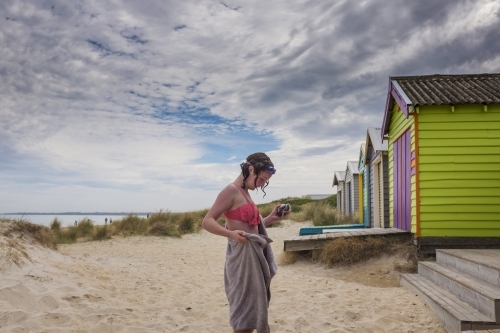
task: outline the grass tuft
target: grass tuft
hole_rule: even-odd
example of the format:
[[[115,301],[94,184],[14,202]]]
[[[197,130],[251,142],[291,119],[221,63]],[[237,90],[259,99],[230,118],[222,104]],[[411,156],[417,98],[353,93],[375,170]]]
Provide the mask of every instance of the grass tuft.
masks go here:
[[[53,249],[57,249],[57,244],[56,239],[53,232],[47,227],[30,223],[25,221],[12,221],[12,224],[8,230],[3,234],[7,237],[12,237],[12,234],[17,234],[22,237],[27,236],[34,240],[37,243],[45,247]]]
[[[56,231],[56,230],[60,230],[61,227],[61,223],[57,217],[51,222],[50,227],[50,229]]]
[[[103,226],[97,226],[95,227],[95,231],[92,239],[101,241],[103,240],[110,239],[111,237],[107,224]]]

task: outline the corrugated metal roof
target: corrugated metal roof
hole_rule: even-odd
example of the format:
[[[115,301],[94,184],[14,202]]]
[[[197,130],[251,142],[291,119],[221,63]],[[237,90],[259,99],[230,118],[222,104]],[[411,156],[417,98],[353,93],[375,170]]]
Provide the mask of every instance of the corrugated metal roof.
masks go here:
[[[347,168],[350,169],[351,173],[354,174],[359,174],[358,163],[357,161],[348,161],[347,164]]]
[[[374,149],[376,152],[383,151],[387,151],[388,149],[388,142],[386,141],[382,141],[381,138],[381,129],[379,128],[367,128],[367,133]],[[367,139],[367,143],[368,145],[368,141]]]
[[[425,105],[460,104],[483,104],[500,103],[500,74],[479,74],[457,75],[437,75],[419,76],[391,77],[391,80],[396,81],[414,106]]]
[[[345,171],[335,171],[334,174],[334,178],[333,182],[332,187],[338,185],[339,182],[341,181],[345,181]]]

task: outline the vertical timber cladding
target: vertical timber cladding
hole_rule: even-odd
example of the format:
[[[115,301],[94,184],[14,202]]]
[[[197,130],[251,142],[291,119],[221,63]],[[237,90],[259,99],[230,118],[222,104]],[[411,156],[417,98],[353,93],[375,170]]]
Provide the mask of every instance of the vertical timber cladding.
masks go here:
[[[410,129],[407,129],[398,139],[394,141],[393,146],[394,157],[393,161],[394,179],[393,178],[395,191],[394,200],[394,226],[399,229],[409,231],[411,230],[411,217],[410,212],[411,206],[411,202],[410,198],[411,194],[411,187],[410,178],[411,174],[410,165],[411,156],[410,147]]]
[[[418,117],[419,162],[420,202],[420,232],[422,237],[428,236],[441,237],[445,236],[466,237],[500,237],[500,104],[489,104],[486,112],[482,104],[467,104],[465,105],[455,105],[452,113],[449,105],[431,106],[421,106]]]
[[[396,228],[394,212],[396,203],[394,201],[395,193],[398,193],[394,183],[395,171],[394,162],[395,152],[394,150],[396,141],[409,129],[410,153],[415,151],[414,120],[415,119],[411,116],[407,119],[404,114],[396,103],[394,103],[394,107],[392,111],[392,115],[389,126],[388,164],[389,166],[388,174],[389,180],[389,214],[390,226]],[[407,227],[411,229],[412,234],[416,232],[416,211],[415,207],[416,197],[415,175],[410,175],[410,208],[411,206],[410,212],[411,224]]]
[[[365,227],[370,227],[371,222],[370,224],[371,217],[370,215],[371,207],[370,186],[371,188],[370,175],[371,171],[370,164],[364,166],[364,172],[362,176],[363,178],[362,182],[363,186],[363,220],[362,222],[364,223]]]

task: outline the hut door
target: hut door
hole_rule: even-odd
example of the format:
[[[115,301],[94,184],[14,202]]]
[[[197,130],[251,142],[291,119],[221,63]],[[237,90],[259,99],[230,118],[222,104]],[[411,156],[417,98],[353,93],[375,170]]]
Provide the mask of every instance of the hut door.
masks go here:
[[[343,212],[342,203],[343,205],[343,200],[342,196],[343,192],[341,191],[340,190],[337,194],[337,206],[340,212]]]
[[[411,229],[411,212],[410,207],[411,199],[410,197],[411,193],[410,170],[411,172],[410,161],[410,130],[407,130],[403,135],[394,142],[393,162],[394,168],[394,185],[393,196],[394,208],[393,212],[394,216],[394,227],[400,229],[410,231]]]
[[[348,216],[351,212],[351,182],[348,182],[346,185],[346,198],[345,202],[346,206],[346,213]]]
[[[384,187],[383,166],[381,161],[378,165],[378,196],[379,200],[377,204],[378,204],[379,223],[379,227],[383,228],[385,227],[384,216],[385,209],[384,205],[385,201],[384,194]]]

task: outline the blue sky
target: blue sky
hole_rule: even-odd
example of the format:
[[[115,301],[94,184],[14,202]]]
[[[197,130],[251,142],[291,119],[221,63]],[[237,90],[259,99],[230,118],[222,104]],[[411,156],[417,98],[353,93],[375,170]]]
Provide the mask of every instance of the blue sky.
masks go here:
[[[208,208],[222,188],[238,176],[240,162],[253,152],[264,151],[271,157],[278,171],[272,178],[265,199],[260,192],[252,195],[257,203],[291,196],[335,193],[331,187],[334,171],[344,169],[348,160],[357,160],[360,144],[365,141],[367,127],[381,127],[389,76],[439,74],[500,73],[500,2],[493,0],[430,0],[414,1],[392,0],[342,1],[150,1],[64,0],[30,1],[3,0],[0,8],[0,212],[109,211],[137,212],[164,209],[179,211]]]

